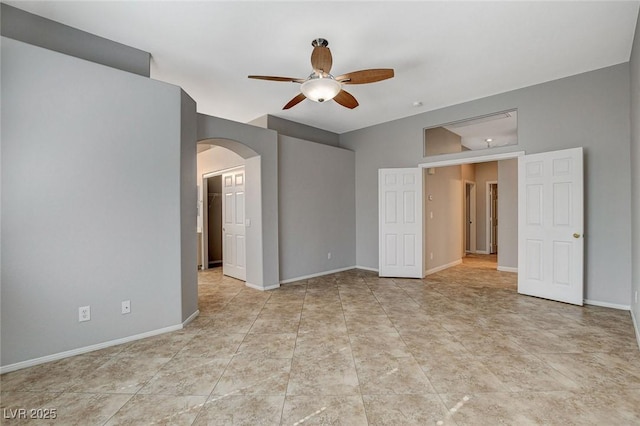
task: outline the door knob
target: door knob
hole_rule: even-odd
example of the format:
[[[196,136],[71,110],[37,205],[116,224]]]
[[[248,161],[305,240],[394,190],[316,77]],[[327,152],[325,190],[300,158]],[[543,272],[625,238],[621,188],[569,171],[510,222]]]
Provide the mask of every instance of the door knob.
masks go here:
[[[580,238],[580,234],[579,233],[575,233],[574,232],[573,237],[577,239],[578,238]]]

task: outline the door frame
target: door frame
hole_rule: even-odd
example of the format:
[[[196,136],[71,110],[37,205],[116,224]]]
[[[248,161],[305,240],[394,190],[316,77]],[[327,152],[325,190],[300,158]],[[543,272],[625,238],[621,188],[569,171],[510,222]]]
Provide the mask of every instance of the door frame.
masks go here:
[[[475,181],[464,180],[464,190],[463,195],[465,198],[464,207],[465,211],[464,218],[465,222],[464,235],[464,253],[476,253],[477,247],[477,198],[476,192],[477,190]],[[466,200],[467,190],[470,187],[469,194],[470,200],[469,211],[467,212]],[[469,223],[469,241],[467,241],[467,235],[466,231],[467,227],[467,220]],[[467,242],[469,243],[469,251],[466,250]]]
[[[487,254],[492,254],[491,238],[492,232],[491,200],[491,194],[490,190],[491,186],[495,184],[497,189],[498,183],[497,179],[494,181],[486,181],[486,191],[485,189],[486,197],[486,216],[487,220],[486,227],[486,248]],[[496,207],[496,213],[497,211],[497,205]],[[496,248],[497,246],[497,240],[496,243]]]
[[[202,216],[202,239],[201,243],[202,247],[201,253],[202,257],[202,270],[208,269],[208,237],[204,238],[208,235],[208,209],[204,207],[204,195],[208,189],[207,179],[212,177],[219,176],[229,172],[243,168],[245,169],[245,182],[246,180],[246,169],[244,164],[240,166],[236,166],[229,168],[203,173],[201,177],[202,179],[202,185],[200,186],[201,192],[200,197],[201,195],[203,201]],[[224,249],[222,254],[223,258],[222,260],[224,263]]]
[[[473,164],[497,161],[511,159],[517,159],[522,156],[526,155],[525,151],[513,151],[509,152],[494,154],[487,154],[477,153],[476,155],[465,153],[465,157],[452,158],[440,160],[433,160],[418,164],[418,167],[425,168],[425,169],[451,166],[467,164]]]

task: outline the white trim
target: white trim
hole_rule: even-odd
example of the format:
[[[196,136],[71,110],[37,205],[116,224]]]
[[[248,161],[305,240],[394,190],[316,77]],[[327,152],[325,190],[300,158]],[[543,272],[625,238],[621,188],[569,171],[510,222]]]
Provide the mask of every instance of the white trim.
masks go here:
[[[434,160],[419,164],[418,167],[425,168],[443,167],[448,166],[457,165],[478,163],[517,158],[526,154],[524,151],[515,151],[513,152],[484,155],[479,155],[468,157],[443,160]]]
[[[78,355],[138,340],[170,332],[179,330],[183,328],[183,324],[176,325],[154,330],[147,332],[105,342],[75,349],[20,362],[0,367],[0,374],[10,372],[29,367]]]
[[[477,249],[477,189],[476,182],[464,179],[463,184],[464,226],[464,230],[463,228],[465,253],[475,253]],[[470,186],[469,197],[469,212],[467,212],[466,203],[467,186]],[[469,222],[469,241],[467,241],[466,229],[467,225],[467,219]],[[466,246],[469,246],[470,250],[466,252]],[[467,217],[467,213],[470,215]]]
[[[280,287],[280,285],[279,284],[275,284],[270,286],[265,287],[254,284],[247,282],[245,282],[245,285],[250,288],[262,291],[266,291],[275,289]]]
[[[196,310],[194,313],[189,316],[186,320],[182,322],[182,325],[183,327],[187,325],[191,322],[197,317],[199,316],[200,312],[199,310]]]
[[[516,267],[499,266],[498,265],[497,270],[503,272],[518,273],[518,268]]]
[[[633,310],[630,310],[632,319],[632,322],[634,326],[638,346],[640,349],[640,324],[638,320],[639,319],[635,317],[634,312]]]
[[[491,254],[486,250],[477,250],[474,252],[472,253],[479,254],[485,254],[483,255]]]
[[[462,259],[458,259],[458,260],[451,262],[447,264],[443,265],[430,269],[425,272],[425,275],[429,275],[449,268],[455,266],[456,266],[462,263]]]
[[[355,269],[355,266],[351,266],[328,271],[307,275],[280,281],[280,284],[285,284],[302,280],[312,278],[328,275],[349,270]]]
[[[357,265],[356,264],[355,269],[360,269],[368,271],[377,272],[379,272],[379,269],[377,268],[368,267],[364,266]]]
[[[630,311],[630,305],[624,305],[598,301],[586,299],[584,299],[584,304],[595,306],[610,308],[622,310]]]
[[[486,238],[485,247],[487,248],[486,253],[491,255],[491,229],[492,225],[491,220],[491,202],[490,185],[495,184],[498,188],[498,180],[494,181],[486,181],[485,195],[486,213],[486,222],[485,227]],[[496,248],[497,246],[497,240],[496,242]],[[497,211],[497,205],[496,208]]]

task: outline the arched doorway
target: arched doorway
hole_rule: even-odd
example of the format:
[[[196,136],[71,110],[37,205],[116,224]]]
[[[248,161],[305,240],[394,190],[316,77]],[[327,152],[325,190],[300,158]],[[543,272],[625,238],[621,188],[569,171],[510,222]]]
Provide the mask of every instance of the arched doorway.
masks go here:
[[[247,217],[250,221],[250,225],[247,229],[247,244],[246,248],[247,266],[246,284],[250,287],[265,290],[279,287],[279,250],[278,239],[279,235],[278,212],[278,135],[275,131],[202,114],[197,114],[197,142],[224,147],[231,150],[245,159],[247,172],[256,177],[246,189],[247,205]]]
[[[223,269],[227,275],[243,280],[247,286],[259,289],[264,289],[256,278],[260,275],[260,262],[255,261],[260,257],[255,255],[261,251],[262,228],[261,178],[261,159],[257,152],[237,141],[225,139],[213,138],[198,141],[198,175],[197,179],[198,191],[198,224],[200,253],[202,268],[206,269],[210,266],[211,252],[217,251],[217,247],[210,247],[208,236],[210,223],[207,212],[213,200],[209,200],[212,191],[208,187],[213,175],[220,177],[231,171],[242,170],[245,181],[243,198],[244,202],[243,217],[240,221],[245,246],[242,251],[243,260],[234,259],[234,268],[228,267],[231,262],[229,258],[223,265]],[[243,265],[244,272],[241,277],[228,271],[237,269],[235,263]]]

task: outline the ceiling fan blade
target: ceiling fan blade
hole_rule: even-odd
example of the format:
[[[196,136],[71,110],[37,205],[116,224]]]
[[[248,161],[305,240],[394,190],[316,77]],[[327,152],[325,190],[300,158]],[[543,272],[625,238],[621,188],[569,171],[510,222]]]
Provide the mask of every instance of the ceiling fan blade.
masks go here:
[[[347,108],[352,109],[356,108],[359,104],[357,100],[349,93],[342,89],[333,99],[338,103],[343,106]]]
[[[341,75],[335,79],[339,81],[344,84],[363,84],[375,82],[380,81],[394,77],[394,69],[368,69],[366,70],[357,71]]]
[[[311,63],[314,71],[320,74],[329,74],[332,66],[332,56],[329,48],[324,46],[315,46],[312,52],[311,59]]]
[[[306,96],[303,94],[301,93],[299,94],[288,102],[283,108],[283,110],[287,110],[296,105],[305,99],[306,99]]]
[[[292,82],[301,83],[305,81],[305,79],[295,78],[285,77],[271,76],[249,75],[248,78],[265,80],[283,82]]]

